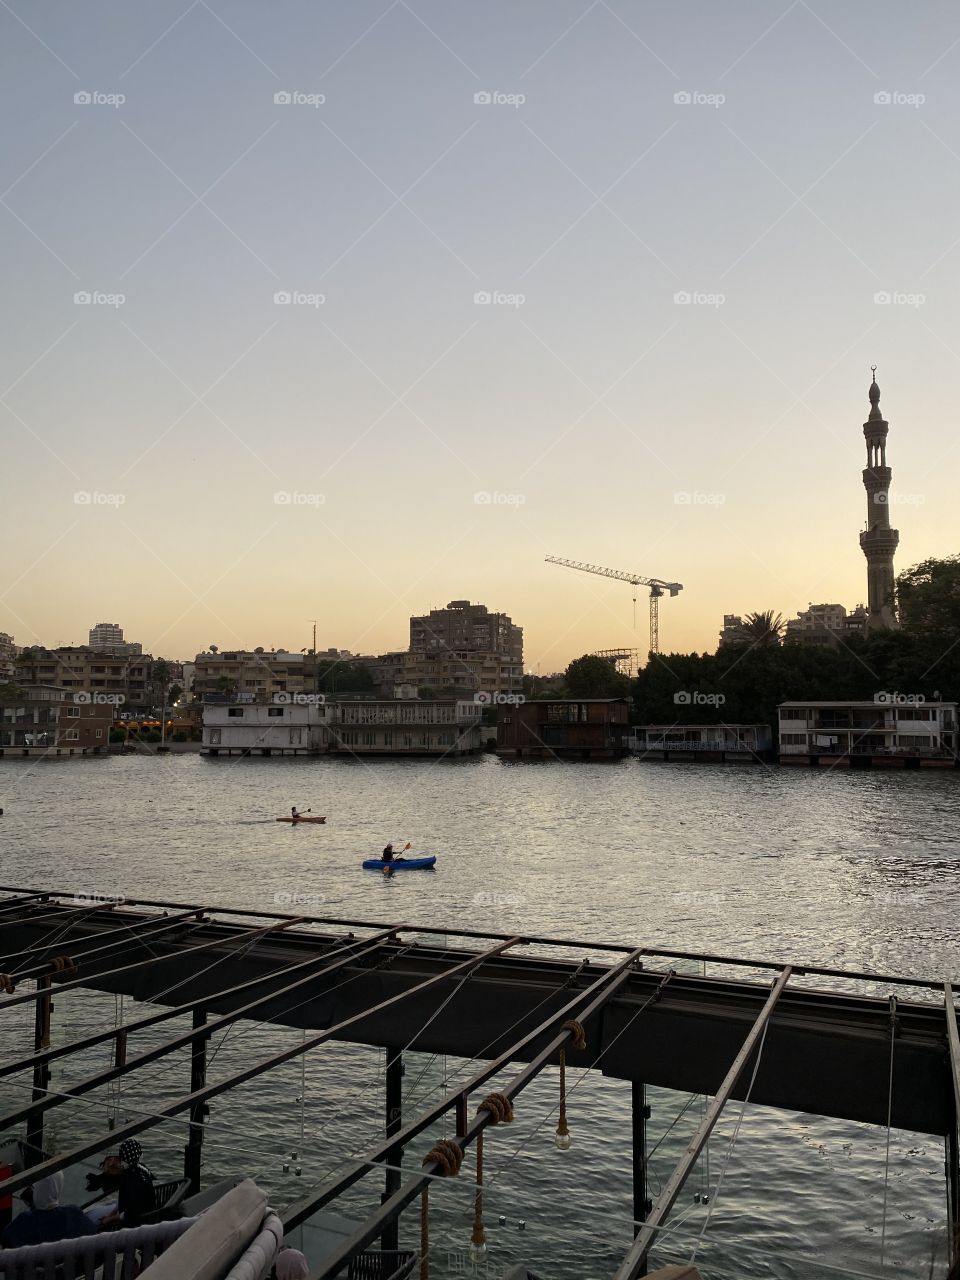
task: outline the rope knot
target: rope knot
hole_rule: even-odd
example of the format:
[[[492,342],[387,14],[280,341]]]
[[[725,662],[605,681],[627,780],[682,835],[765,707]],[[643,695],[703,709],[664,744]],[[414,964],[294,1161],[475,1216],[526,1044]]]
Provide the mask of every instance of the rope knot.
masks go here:
[[[514,1113],[511,1101],[502,1093],[495,1092],[488,1095],[477,1108],[477,1114],[484,1111],[490,1113],[492,1125],[496,1125],[502,1122],[507,1123],[512,1122],[514,1118]]]
[[[433,1162],[439,1166],[438,1171],[441,1177],[456,1176],[459,1172],[463,1158],[463,1149],[455,1142],[445,1139],[440,1141],[427,1153],[422,1162],[422,1168]]]
[[[0,973],[0,990],[7,994],[13,994],[15,991],[15,981],[8,973]]]
[[[586,1037],[583,1024],[576,1020],[569,1020],[563,1024],[562,1029],[573,1033],[573,1039],[571,1047],[575,1050],[582,1050],[586,1049],[587,1045]]]
[[[55,975],[64,980],[69,977],[75,975],[78,971],[78,967],[75,961],[69,955],[60,955],[52,958],[50,962],[53,967]]]

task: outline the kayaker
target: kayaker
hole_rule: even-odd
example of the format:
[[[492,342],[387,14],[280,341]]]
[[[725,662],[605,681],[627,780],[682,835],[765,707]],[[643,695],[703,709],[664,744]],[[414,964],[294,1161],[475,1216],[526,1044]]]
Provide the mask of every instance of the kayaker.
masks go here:
[[[387,844],[382,853],[382,862],[389,863],[394,860],[394,852],[393,843],[391,842]]]
[[[296,806],[291,806],[291,814],[292,818],[297,819],[300,815],[298,811]]]

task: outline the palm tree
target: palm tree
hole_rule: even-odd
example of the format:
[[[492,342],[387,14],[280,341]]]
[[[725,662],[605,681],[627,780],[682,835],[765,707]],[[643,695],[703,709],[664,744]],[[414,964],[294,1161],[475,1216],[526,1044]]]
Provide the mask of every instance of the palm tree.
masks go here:
[[[748,614],[744,620],[742,627],[745,638],[753,644],[776,645],[780,643],[781,635],[785,628],[785,622],[780,613],[774,614],[772,609]]]

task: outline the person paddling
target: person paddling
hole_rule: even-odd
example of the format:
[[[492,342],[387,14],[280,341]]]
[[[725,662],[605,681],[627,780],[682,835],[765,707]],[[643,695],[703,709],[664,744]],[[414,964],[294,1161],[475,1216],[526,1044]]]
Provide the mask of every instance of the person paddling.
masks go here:
[[[300,815],[296,806],[291,806],[291,815],[294,820],[300,817]]]
[[[389,863],[393,862],[395,857],[393,843],[391,842],[386,845],[381,855],[383,863]]]

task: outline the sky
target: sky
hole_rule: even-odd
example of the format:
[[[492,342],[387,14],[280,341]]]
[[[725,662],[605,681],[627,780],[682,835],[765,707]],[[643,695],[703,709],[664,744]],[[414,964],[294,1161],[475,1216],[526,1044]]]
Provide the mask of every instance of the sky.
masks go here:
[[[724,614],[772,608],[790,618],[812,601],[855,605],[865,598],[863,432],[873,363],[890,427],[891,519],[901,533],[897,569],[960,550],[957,502],[960,242],[960,8],[939,0],[724,0],[544,0],[156,1],[146,4],[0,4],[0,273],[0,506],[5,534],[0,573],[0,627],[21,643],[83,643],[94,622],[116,621],[149,652],[183,660],[208,646],[305,648],[317,619],[317,644],[366,654],[407,646],[409,616],[465,597],[509,614],[525,631],[525,667],[547,673],[596,648],[647,647],[646,600],[628,585],[544,563],[548,554],[683,583],[661,606],[662,651],[713,651]]]

